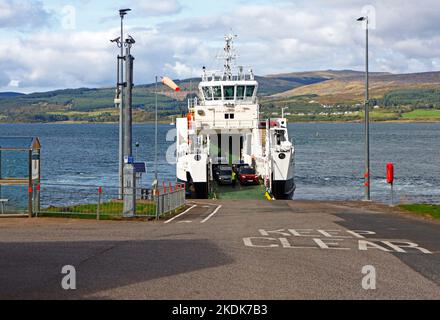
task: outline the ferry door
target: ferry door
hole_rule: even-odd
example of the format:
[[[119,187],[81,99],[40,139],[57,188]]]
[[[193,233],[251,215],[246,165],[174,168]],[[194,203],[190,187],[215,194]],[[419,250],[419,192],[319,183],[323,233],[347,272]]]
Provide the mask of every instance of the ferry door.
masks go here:
[[[228,135],[228,144],[229,148],[227,149],[228,153],[228,155],[227,153],[229,165],[240,164],[242,158],[243,140],[243,136],[238,134]]]
[[[240,163],[242,159],[242,152],[244,141],[243,135],[223,135],[219,134],[217,135],[210,135],[210,154],[214,161],[213,163],[216,164],[231,165]]]

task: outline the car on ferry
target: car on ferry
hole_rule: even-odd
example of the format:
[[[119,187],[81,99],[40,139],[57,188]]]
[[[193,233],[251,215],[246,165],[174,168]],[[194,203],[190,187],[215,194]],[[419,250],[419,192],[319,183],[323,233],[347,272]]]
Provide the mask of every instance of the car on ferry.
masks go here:
[[[232,167],[228,166],[220,166],[217,168],[216,179],[219,185],[231,185],[233,184],[232,177],[233,170]]]
[[[249,166],[241,166],[238,170],[238,179],[242,185],[256,184],[257,186],[260,182],[259,177],[256,172],[256,170]]]

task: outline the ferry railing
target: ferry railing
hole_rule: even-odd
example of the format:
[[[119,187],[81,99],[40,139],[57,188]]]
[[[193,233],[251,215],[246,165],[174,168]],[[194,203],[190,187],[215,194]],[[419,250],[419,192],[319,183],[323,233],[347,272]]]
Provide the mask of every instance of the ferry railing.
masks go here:
[[[195,121],[195,125],[197,128],[216,129],[250,129],[254,128],[258,125],[258,121],[250,120],[218,120],[214,121]]]
[[[202,80],[203,82],[216,81],[251,81],[255,80],[255,77],[253,73],[243,73],[238,75],[234,75],[231,77],[229,77],[225,75],[211,74],[206,74],[202,76]]]
[[[84,185],[56,184],[44,184],[37,187],[34,206],[34,216],[78,218],[105,220],[124,219],[123,213],[124,205],[123,199],[125,195],[119,193],[118,187],[108,187]],[[136,188],[135,192],[136,196],[136,205],[135,216],[130,218],[159,218],[185,206],[185,188],[180,185],[166,184],[168,186],[155,190],[140,188]]]

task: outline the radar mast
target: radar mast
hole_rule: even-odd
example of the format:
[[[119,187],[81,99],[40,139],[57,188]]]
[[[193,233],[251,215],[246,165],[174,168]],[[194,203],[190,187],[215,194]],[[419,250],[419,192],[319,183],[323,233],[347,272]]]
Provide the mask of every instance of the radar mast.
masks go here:
[[[232,74],[232,65],[233,61],[237,58],[234,48],[233,43],[235,38],[237,38],[237,35],[230,34],[225,36],[225,40],[226,42],[224,50],[224,57],[220,57],[224,59],[224,75],[227,80],[231,80],[233,75]]]

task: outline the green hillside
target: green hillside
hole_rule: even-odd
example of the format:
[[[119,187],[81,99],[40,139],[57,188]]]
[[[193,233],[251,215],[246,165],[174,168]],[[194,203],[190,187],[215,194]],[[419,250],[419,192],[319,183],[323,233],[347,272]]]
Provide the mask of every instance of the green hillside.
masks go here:
[[[440,88],[436,89],[415,89],[397,90],[391,91],[385,94],[383,100],[383,104],[388,107],[391,106],[408,105],[412,105],[415,107],[436,107],[440,108]]]
[[[291,121],[357,121],[363,117],[363,90],[362,73],[348,70],[338,71],[322,71],[295,73],[257,77],[260,87],[260,99],[263,115],[268,117],[281,115],[281,107],[288,108],[284,111]],[[57,122],[61,121],[88,122],[118,122],[118,111],[113,104],[115,88],[92,89],[78,88],[25,95],[14,93],[0,93],[0,123],[10,123]],[[408,121],[439,121],[438,111],[440,110],[440,72],[430,72],[417,74],[397,75],[373,73],[371,84],[372,97],[371,106],[376,106],[372,112],[372,119],[376,121],[401,120]],[[178,95],[160,85],[158,86],[159,117],[161,121],[168,121],[173,117],[185,113],[187,106],[187,98],[197,92],[200,78],[177,81],[182,90]],[[154,120],[155,94],[155,84],[135,86],[133,101],[135,122],[146,122]]]
[[[80,88],[54,91],[45,93],[36,93],[28,95],[16,97],[0,99],[0,114],[2,117],[1,122],[43,122],[66,121],[84,121],[113,122],[118,120],[118,114],[113,104],[115,89],[92,89]],[[133,106],[135,110],[135,115],[138,121],[149,120],[149,114],[154,110],[155,104],[155,95],[144,88],[135,88],[133,99]],[[174,99],[163,95],[159,95],[158,100],[160,107],[160,113],[163,118],[169,115],[174,115],[179,108],[183,108],[183,102]]]
[[[118,122],[118,112],[113,103],[115,92],[114,88],[91,89],[85,88],[78,89],[69,89],[25,95],[5,95],[0,100],[0,122],[6,123],[11,122],[50,122],[71,121],[94,122]],[[173,116],[179,115],[185,112],[187,105],[187,99],[188,95],[196,93],[201,78],[194,78],[181,81],[176,81],[182,89],[181,93],[176,94],[160,85],[158,86],[159,118],[163,121],[167,121]],[[267,96],[305,85],[327,80],[323,77],[299,76],[284,76],[280,77],[256,77],[260,84],[260,95]],[[155,98],[155,84],[136,86],[133,94],[134,120],[138,122],[154,120]]]

